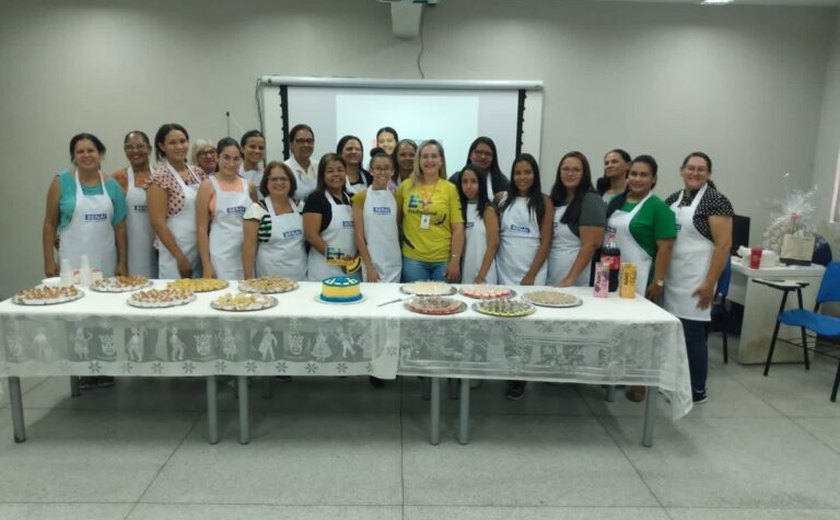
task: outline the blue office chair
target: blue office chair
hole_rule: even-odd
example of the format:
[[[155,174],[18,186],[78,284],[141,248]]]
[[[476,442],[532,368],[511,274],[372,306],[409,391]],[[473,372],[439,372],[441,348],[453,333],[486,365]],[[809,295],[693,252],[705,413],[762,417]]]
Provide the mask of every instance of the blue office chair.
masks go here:
[[[726,307],[726,300],[728,293],[731,277],[732,268],[731,267],[731,257],[727,259],[726,266],[718,281],[715,293],[715,298],[717,310],[716,315],[720,317],[720,322],[723,333],[723,360],[726,365],[728,362],[728,333],[730,329],[730,317],[728,309]]]
[[[840,385],[840,348],[816,348],[816,337],[813,348],[808,346],[806,329],[813,332],[818,336],[840,339],[840,317],[835,317],[819,314],[819,309],[822,303],[840,301],[840,261],[834,261],[827,265],[816,300],[815,311],[810,311],[803,308],[802,289],[809,284],[803,282],[771,281],[754,278],[754,282],[769,286],[783,291],[783,296],[764,370],[764,376],[768,375],[776,342],[776,340],[803,348],[804,359],[806,370],[810,369],[808,354],[808,350],[838,360],[838,367],[831,393],[831,401],[836,402],[837,392]],[[778,338],[779,327],[783,324],[801,328],[801,344],[785,339]],[[785,310],[786,300],[791,291],[796,291],[799,305],[798,309]]]

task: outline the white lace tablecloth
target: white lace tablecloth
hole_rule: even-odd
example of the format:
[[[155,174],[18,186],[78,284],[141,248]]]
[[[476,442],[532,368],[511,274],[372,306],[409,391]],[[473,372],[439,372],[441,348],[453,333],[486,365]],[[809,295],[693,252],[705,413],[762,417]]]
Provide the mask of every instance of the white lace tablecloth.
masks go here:
[[[127,305],[128,294],[106,294],[87,291],[83,299],[67,304],[38,307],[0,302],[0,376],[108,375],[125,376],[279,375],[372,375],[388,379],[401,375],[479,378],[657,386],[669,397],[675,420],[692,409],[690,383],[683,332],[678,319],[644,299],[594,298],[589,288],[565,289],[583,299],[583,306],[561,309],[540,307],[526,318],[492,318],[471,310],[452,316],[423,316],[408,311],[400,302],[377,308],[377,304],[403,297],[398,284],[363,284],[364,302],[350,305],[332,305],[315,302],[321,284],[304,281],[298,290],[278,295],[279,305],[269,310],[243,313],[222,312],[210,308],[212,299],[233,288],[199,295],[197,301],[184,306],[165,309],[137,309]]]

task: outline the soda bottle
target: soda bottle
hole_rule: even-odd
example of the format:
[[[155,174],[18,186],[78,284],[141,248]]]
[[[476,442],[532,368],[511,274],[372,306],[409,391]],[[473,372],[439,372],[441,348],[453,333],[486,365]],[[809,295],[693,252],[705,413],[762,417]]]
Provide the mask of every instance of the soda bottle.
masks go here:
[[[615,241],[615,231],[610,231],[606,242],[602,249],[601,256],[601,262],[608,266],[609,272],[609,292],[614,292],[618,290],[620,278],[621,255],[618,247]]]

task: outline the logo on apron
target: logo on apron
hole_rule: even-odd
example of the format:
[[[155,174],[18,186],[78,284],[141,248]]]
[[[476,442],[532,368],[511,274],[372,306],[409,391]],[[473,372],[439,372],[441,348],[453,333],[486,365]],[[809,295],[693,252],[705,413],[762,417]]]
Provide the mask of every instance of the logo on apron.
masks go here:
[[[373,207],[373,213],[376,215],[390,215],[391,213],[391,208],[389,207]]]
[[[148,211],[148,206],[144,204],[145,205],[134,205],[133,208],[135,212],[147,213]]]
[[[246,208],[243,206],[235,206],[231,207],[228,207],[226,210],[227,214],[231,214],[244,215]]]
[[[84,220],[88,222],[93,222],[104,221],[108,218],[106,213],[93,213],[91,214],[85,214],[85,216]]]
[[[465,225],[465,229],[468,230],[472,229],[474,226],[474,222],[466,222]]]
[[[285,239],[291,239],[301,237],[303,234],[301,229],[293,229],[295,230],[290,230],[282,232],[282,238]]]
[[[347,229],[350,228],[350,229],[354,228],[354,222],[351,220],[347,221],[342,221],[343,228]]]
[[[530,228],[526,226],[521,226],[513,224],[510,225],[510,230],[517,233],[530,234]]]

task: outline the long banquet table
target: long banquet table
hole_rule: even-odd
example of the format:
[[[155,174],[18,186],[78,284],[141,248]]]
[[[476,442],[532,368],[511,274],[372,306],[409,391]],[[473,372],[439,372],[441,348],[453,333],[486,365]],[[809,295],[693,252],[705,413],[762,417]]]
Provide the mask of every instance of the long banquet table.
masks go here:
[[[234,313],[211,309],[210,302],[225,291],[235,291],[235,281],[230,289],[198,294],[196,301],[183,306],[161,309],[139,309],[127,305],[127,293],[99,293],[87,290],[83,298],[72,303],[44,306],[19,306],[8,300],[0,302],[0,377],[9,377],[10,398],[16,441],[25,440],[19,377],[33,376],[74,376],[93,375],[171,377],[202,376],[207,380],[209,442],[217,442],[216,375],[239,376],[241,442],[248,442],[247,376],[339,376],[370,375],[389,380],[401,375],[430,377],[432,393],[430,441],[438,443],[440,379],[447,378],[511,379],[608,385],[641,385],[662,391],[669,400],[674,421],[689,412],[692,406],[686,351],[680,320],[645,299],[594,298],[589,288],[564,289],[584,300],[581,306],[570,308],[539,308],[525,318],[495,318],[470,310],[450,316],[424,316],[407,310],[401,302],[378,306],[405,296],[396,284],[363,284],[364,302],[345,305],[317,303],[320,283],[302,282],[298,290],[278,295],[279,305],[262,311]],[[656,391],[648,391],[642,444],[649,446],[652,440]],[[462,386],[459,440],[466,443],[470,385]],[[518,292],[533,290],[529,287],[512,287]],[[470,304],[474,300],[454,295]]]

